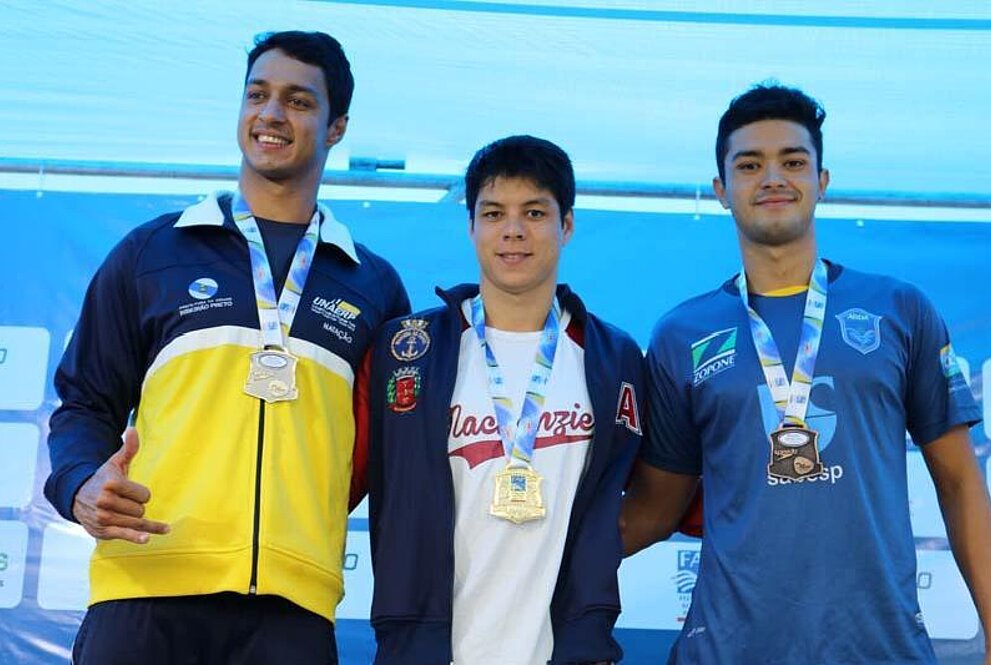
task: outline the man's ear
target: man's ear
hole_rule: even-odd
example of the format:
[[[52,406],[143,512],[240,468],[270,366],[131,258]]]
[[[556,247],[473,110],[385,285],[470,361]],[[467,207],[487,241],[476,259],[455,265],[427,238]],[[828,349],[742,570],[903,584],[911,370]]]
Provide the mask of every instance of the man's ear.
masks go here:
[[[327,137],[326,146],[329,149],[341,141],[346,133],[349,117],[347,114],[340,116],[330,123]]]
[[[571,238],[574,232],[574,212],[572,208],[562,217],[562,246],[566,245]]]
[[[726,190],[720,177],[714,177],[712,181],[712,186],[716,196],[724,209],[729,209],[729,204],[726,195]]]

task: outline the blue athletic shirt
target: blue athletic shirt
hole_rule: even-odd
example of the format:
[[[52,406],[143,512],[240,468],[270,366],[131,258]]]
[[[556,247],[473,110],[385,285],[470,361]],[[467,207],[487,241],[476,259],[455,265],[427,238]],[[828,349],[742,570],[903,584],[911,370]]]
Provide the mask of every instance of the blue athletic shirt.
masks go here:
[[[946,327],[930,302],[917,288],[889,277],[865,274],[829,263],[829,290],[822,337],[806,421],[818,433],[823,473],[805,481],[784,481],[768,476],[769,434],[780,423],[754,348],[746,312],[732,278],[717,289],[681,304],[657,322],[648,351],[648,425],[641,457],[655,467],[684,474],[702,474],[704,481],[704,534],[699,575],[684,628],[671,653],[670,663],[816,663],[935,663],[935,659],[919,608],[916,590],[916,559],[907,498],[906,429],[921,447],[956,425],[977,423],[981,416],[953,354]],[[789,377],[795,360],[806,293],[780,297],[751,296],[750,301],[772,332]]]

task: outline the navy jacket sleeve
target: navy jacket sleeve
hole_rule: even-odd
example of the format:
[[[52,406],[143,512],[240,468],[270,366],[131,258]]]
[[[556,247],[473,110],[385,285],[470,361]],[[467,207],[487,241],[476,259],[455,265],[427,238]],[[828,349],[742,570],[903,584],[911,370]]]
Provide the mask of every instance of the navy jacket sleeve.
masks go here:
[[[63,517],[73,520],[72,505],[77,489],[121,446],[121,436],[131,410],[137,405],[143,373],[144,352],[135,287],[136,238],[132,233],[113,249],[90,283],[84,301],[80,317],[55,375],[55,388],[62,402],[50,418],[49,450],[52,471],[45,485],[45,495]]]
[[[369,390],[371,359],[376,342],[374,341],[381,333],[381,327],[373,337],[373,342],[369,347],[356,374],[353,395],[355,426],[355,441],[352,459],[352,474],[349,507],[349,511],[354,509],[364,498],[368,489],[368,450],[371,416]],[[384,322],[410,314],[410,304],[406,290],[398,274],[390,264],[382,260],[383,286],[388,291],[382,295],[386,304]]]
[[[553,611],[555,642],[551,665],[604,661],[618,662],[622,656],[622,650],[611,634],[620,610],[617,572],[622,558],[622,546],[619,528],[619,515],[622,495],[641,441],[643,405],[643,362],[639,347],[627,335],[614,332],[596,344],[591,339],[596,333],[590,325],[586,334],[586,352],[592,348],[609,349],[587,364],[586,380],[592,395],[598,394],[601,406],[596,407],[596,445],[605,447],[592,453],[607,455],[604,468],[596,478],[586,477],[582,483],[591,481],[595,484],[581,492],[589,497],[572,514],[571,545],[565,554],[553,603],[561,611]],[[588,468],[595,468],[597,462],[593,459]]]

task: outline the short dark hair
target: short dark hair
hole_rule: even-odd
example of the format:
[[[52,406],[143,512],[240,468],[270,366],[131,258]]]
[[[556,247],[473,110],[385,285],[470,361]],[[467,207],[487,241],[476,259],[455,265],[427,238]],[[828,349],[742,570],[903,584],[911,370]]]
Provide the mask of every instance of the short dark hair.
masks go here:
[[[573,209],[575,198],[575,181],[572,163],[564,150],[550,141],[528,135],[514,135],[494,141],[476,152],[466,171],[465,178],[466,204],[470,218],[474,220],[474,207],[481,189],[498,177],[527,179],[535,185],[552,193],[558,204],[562,217]]]
[[[245,83],[255,62],[263,53],[276,48],[294,59],[307,64],[319,67],[323,72],[330,105],[329,123],[348,113],[354,88],[354,81],[349,62],[339,42],[324,32],[284,31],[263,33],[255,36],[254,47],[248,54]]]
[[[725,181],[725,166],[724,161],[728,150],[729,136],[736,130],[746,125],[763,120],[787,120],[801,125],[807,129],[815,149],[818,170],[822,171],[823,144],[821,127],[826,117],[826,112],[819,102],[798,89],[770,82],[755,85],[744,93],[734,98],[719,122],[715,151],[720,180]]]

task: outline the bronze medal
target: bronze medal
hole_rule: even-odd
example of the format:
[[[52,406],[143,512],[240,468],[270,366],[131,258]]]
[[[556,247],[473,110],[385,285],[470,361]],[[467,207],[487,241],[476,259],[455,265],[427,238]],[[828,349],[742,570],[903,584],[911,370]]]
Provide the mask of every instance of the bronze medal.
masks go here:
[[[818,433],[808,428],[788,425],[780,427],[770,434],[771,458],[768,467],[768,474],[780,479],[793,480],[802,480],[821,474],[823,469],[817,446]]]
[[[517,524],[543,518],[546,512],[541,495],[542,476],[528,466],[522,467],[508,466],[495,475],[495,488],[493,501],[489,513]]]

